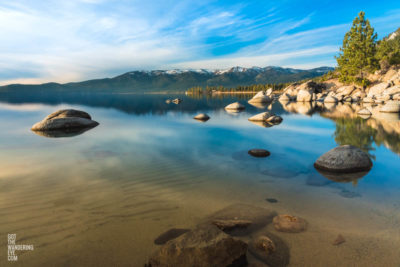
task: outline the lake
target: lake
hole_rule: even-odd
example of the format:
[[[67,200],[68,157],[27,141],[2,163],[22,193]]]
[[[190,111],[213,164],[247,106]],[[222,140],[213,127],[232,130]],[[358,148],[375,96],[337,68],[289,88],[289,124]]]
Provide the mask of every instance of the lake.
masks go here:
[[[308,221],[308,230],[301,233],[277,233],[271,224],[266,227],[283,240],[290,250],[290,266],[400,266],[400,122],[398,114],[366,119],[359,118],[350,104],[327,107],[322,105],[294,103],[283,104],[276,102],[269,106],[253,106],[247,103],[249,96],[192,97],[181,95],[106,94],[21,95],[11,94],[0,94],[0,234],[0,266],[143,266],[157,247],[153,240],[170,228],[192,228],[208,215],[232,204],[243,203],[273,210],[280,214],[298,215]],[[344,182],[324,177],[314,169],[313,164],[320,155],[341,144],[353,144],[368,153],[373,161],[373,168],[365,176],[348,179]],[[101,125],[79,135],[61,138],[51,138],[38,135],[30,130],[31,126],[57,109],[72,108],[87,111]],[[270,127],[250,123],[248,117],[266,110],[282,116],[283,123]],[[18,262],[7,262],[7,234],[16,234],[16,244],[34,245],[34,251],[17,251]],[[227,113],[223,107],[236,100],[246,105],[245,111],[238,113]],[[253,148],[262,148],[272,152],[268,158],[253,158],[246,152]],[[212,118],[205,123],[194,120],[193,116],[202,112],[206,113]],[[178,105],[164,103],[167,98],[181,97],[184,101]],[[347,241],[339,246],[331,245],[339,233]]]

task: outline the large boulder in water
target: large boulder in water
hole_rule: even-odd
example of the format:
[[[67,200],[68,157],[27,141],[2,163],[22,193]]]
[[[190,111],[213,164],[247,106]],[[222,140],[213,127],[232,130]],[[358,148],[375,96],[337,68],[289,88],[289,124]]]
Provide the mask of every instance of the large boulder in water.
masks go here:
[[[225,107],[226,110],[236,111],[240,111],[245,109],[245,106],[239,103],[240,102],[237,102],[230,104]]]
[[[358,148],[350,145],[344,145],[335,148],[327,152],[318,158],[314,164],[314,167],[319,170],[337,173],[346,173],[361,172],[370,170],[372,166],[372,162],[367,153],[364,152]]]
[[[82,111],[71,109],[67,109],[63,110],[59,110],[49,115],[41,121],[33,125],[31,129],[34,131],[57,131],[64,130],[92,128],[98,125],[99,123],[92,120],[90,115],[87,113]]]
[[[268,121],[266,120],[272,116],[269,112],[262,112],[264,113],[260,113],[253,116],[248,119],[250,121]]]
[[[246,254],[248,245],[244,242],[228,235],[213,225],[204,225],[198,227],[195,229],[186,233],[175,239],[169,241],[158,250],[150,259],[147,266],[155,267],[168,266],[194,266],[198,267],[219,266],[247,266]]]
[[[263,91],[258,92],[256,95],[247,102],[251,103],[267,103],[272,101],[274,99],[271,96],[272,90],[268,90],[267,92]]]

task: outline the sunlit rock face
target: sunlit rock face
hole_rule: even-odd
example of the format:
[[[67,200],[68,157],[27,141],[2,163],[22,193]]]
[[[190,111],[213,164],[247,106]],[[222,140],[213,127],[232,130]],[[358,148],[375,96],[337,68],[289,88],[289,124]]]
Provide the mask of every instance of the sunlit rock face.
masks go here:
[[[272,93],[272,89],[271,88],[266,91],[261,91],[257,93],[254,97],[249,100],[248,103],[252,104],[253,103],[268,103],[273,101]]]
[[[225,107],[225,110],[233,112],[237,112],[241,111],[245,109],[245,106],[238,102],[237,102],[230,104]]]

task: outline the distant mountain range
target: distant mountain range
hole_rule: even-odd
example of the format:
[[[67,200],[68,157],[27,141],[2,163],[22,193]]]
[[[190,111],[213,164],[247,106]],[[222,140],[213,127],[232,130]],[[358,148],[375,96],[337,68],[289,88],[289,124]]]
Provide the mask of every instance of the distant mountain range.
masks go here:
[[[37,85],[33,85],[13,84],[4,86],[0,86],[0,92],[33,92],[77,92],[110,92],[115,93],[138,92],[174,91],[172,92],[184,91],[191,87],[198,86],[217,86],[234,87],[241,85],[294,82],[295,81],[321,76],[334,68],[328,67],[322,67],[306,70],[268,66],[263,68],[259,67],[244,68],[242,67],[235,67],[224,70],[207,70],[203,69],[195,70],[178,70],[180,69],[170,70],[136,71],[129,72],[112,78],[107,78],[62,84],[56,83],[48,83]]]

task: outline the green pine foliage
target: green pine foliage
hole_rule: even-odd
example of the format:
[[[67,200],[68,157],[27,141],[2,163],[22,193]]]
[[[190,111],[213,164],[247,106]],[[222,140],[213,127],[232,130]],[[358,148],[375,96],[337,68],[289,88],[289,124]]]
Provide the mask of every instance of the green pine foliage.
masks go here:
[[[346,33],[344,38],[342,47],[340,49],[340,54],[336,59],[338,64],[339,78],[341,82],[348,83],[354,82],[363,86],[367,86],[369,82],[366,77],[367,73],[375,70],[379,67],[376,55],[377,43],[376,45],[377,35],[370,24],[369,20],[365,18],[365,13],[361,11],[358,16],[353,20],[353,24],[349,32]]]
[[[378,42],[377,51],[377,58],[379,61],[381,70],[386,70],[392,65],[400,64],[400,28],[395,32],[393,33],[388,37]]]

